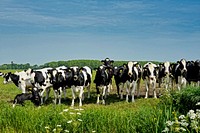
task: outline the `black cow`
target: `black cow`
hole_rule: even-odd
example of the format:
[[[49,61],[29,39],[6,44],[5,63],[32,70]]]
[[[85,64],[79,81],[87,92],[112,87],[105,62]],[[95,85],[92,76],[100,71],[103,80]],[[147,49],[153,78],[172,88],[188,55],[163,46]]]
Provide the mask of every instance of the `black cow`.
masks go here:
[[[16,105],[17,104],[22,104],[20,105],[24,106],[24,102],[27,100],[31,100],[31,102],[32,102],[37,106],[39,106],[41,103],[41,99],[39,94],[39,90],[36,88],[35,88],[30,91],[33,93],[22,93],[15,96],[13,103],[13,109]]]
[[[100,61],[104,64],[103,65],[110,67],[114,67],[113,66],[114,61],[109,59],[109,58],[104,59],[106,60],[102,60]]]
[[[99,66],[96,70],[96,73],[94,81],[95,85],[96,83],[97,97],[97,104],[99,104],[99,98],[101,94],[102,99],[102,103],[105,104],[105,100],[107,96],[109,84],[110,84],[113,74],[111,73],[110,69],[111,69],[113,68],[103,65]],[[101,93],[100,91],[101,89]]]
[[[187,69],[187,74],[186,78],[189,84],[191,84],[191,82],[196,82],[198,85],[200,81],[200,60],[196,60],[195,62],[193,61],[187,61],[187,67],[186,65]]]

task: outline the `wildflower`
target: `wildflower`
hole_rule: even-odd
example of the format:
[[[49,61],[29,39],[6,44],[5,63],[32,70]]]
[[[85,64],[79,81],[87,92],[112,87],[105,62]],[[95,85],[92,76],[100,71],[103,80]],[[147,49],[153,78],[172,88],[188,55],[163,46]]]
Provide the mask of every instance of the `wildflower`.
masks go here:
[[[92,133],[93,133],[97,132],[93,130]]]
[[[69,130],[64,130],[65,132],[69,132]]]
[[[180,124],[185,127],[187,127],[189,124],[186,122],[181,122]]]
[[[200,105],[200,102],[199,102],[195,105]]]
[[[180,115],[179,118],[181,120],[185,119],[185,116],[184,115]]]
[[[76,113],[79,115],[81,115],[81,113],[79,112]]]
[[[78,121],[83,121],[80,119],[78,119]]]
[[[66,123],[71,123],[73,121],[71,120]]]
[[[187,114],[189,117],[189,118],[193,120],[194,118],[195,120],[196,114],[194,112],[194,110],[190,110]]]
[[[57,131],[55,130],[57,129],[53,129],[53,132]]]
[[[166,122],[167,126],[171,126],[175,123],[172,121],[168,121]]]
[[[186,129],[182,127],[180,127],[180,131],[186,131]]]
[[[57,125],[57,127],[61,127],[61,125]]]
[[[61,115],[63,115],[63,112],[58,113]]]
[[[48,125],[47,127],[46,125],[45,129],[49,129]]]
[[[68,112],[69,109],[64,109],[63,112]]]
[[[165,127],[165,129],[161,132],[169,132],[169,128]]]
[[[72,112],[68,113],[72,115],[74,114],[76,114]]]

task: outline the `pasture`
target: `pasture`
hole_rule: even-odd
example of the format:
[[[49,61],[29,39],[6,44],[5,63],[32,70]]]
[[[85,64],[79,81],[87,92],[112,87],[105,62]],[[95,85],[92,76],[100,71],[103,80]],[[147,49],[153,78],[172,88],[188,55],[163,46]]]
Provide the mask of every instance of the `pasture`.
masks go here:
[[[163,97],[156,99],[152,98],[144,99],[142,95],[142,97],[136,99],[135,103],[125,103],[125,96],[123,100],[119,100],[116,95],[116,88],[113,81],[113,89],[107,99],[106,105],[96,105],[96,92],[95,85],[96,84],[92,83],[91,92],[91,99],[84,98],[83,105],[80,109],[76,100],[74,108],[70,108],[71,100],[71,91],[69,88],[67,91],[67,99],[62,99],[62,105],[56,105],[53,103],[54,95],[52,89],[50,93],[50,98],[40,107],[35,107],[31,102],[27,101],[24,107],[20,106],[16,106],[15,108],[12,108],[12,102],[16,94],[22,93],[13,83],[4,85],[2,76],[0,79],[0,132],[4,133],[9,132],[9,133],[16,132],[31,132],[35,133],[42,132],[40,133],[51,132],[70,132],[91,133],[95,132],[100,133],[135,133],[133,132],[145,133],[149,132],[156,133],[162,132],[166,126],[165,122],[172,119],[172,112],[175,111],[172,105],[172,101],[168,97],[168,95],[163,93]],[[142,88],[145,86],[142,82]],[[85,90],[85,95],[87,94],[87,90]]]

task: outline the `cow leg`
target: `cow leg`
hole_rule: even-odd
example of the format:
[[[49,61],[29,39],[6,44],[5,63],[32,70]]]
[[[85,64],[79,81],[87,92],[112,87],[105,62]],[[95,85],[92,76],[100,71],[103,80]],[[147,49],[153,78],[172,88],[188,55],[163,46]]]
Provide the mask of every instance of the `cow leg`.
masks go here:
[[[181,82],[182,85],[185,89],[187,81],[186,80],[183,76],[181,79],[182,79]]]
[[[104,86],[103,88],[102,99],[102,104],[105,104],[105,101],[108,89],[108,86]]]
[[[50,88],[46,88],[46,94],[45,101],[48,99],[50,91]]]
[[[82,98],[84,90],[83,91],[83,86],[80,87],[79,100],[79,105],[81,108],[82,104]]]
[[[128,102],[130,91],[130,83],[126,83],[126,102]]]
[[[119,87],[120,98],[122,101],[123,97],[123,87],[124,87],[123,83],[121,83],[117,86]]]
[[[141,96],[140,95],[140,84],[141,80],[139,79],[138,78],[137,85],[137,97]]]
[[[99,104],[100,92],[99,88],[100,89],[97,85],[96,87],[97,93],[97,104]]]
[[[58,104],[61,104],[62,92],[62,88],[61,86],[58,90],[58,101],[59,99]]]
[[[54,104],[57,104],[57,102],[58,90],[56,89],[54,89]]]
[[[66,99],[66,87],[63,87],[63,89],[64,99]]]
[[[145,87],[146,89],[145,98],[148,98],[149,88],[149,84],[147,80],[145,80]]]
[[[72,101],[71,105],[73,108],[74,104],[75,96],[75,91],[76,87],[74,86],[71,87],[72,95]]]
[[[136,101],[134,99],[135,91],[137,83],[137,81],[133,81],[133,84],[131,92],[132,98],[132,102]]]
[[[88,92],[88,100],[90,97],[90,85],[91,87],[90,83],[87,88]]]
[[[152,83],[153,92],[154,94],[154,98],[157,98],[156,93],[156,81]]]

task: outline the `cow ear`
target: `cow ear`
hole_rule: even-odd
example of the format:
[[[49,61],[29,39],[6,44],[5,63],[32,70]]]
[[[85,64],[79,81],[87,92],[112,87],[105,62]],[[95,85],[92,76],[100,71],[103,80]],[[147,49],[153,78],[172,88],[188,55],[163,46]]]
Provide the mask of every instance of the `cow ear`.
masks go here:
[[[127,65],[125,64],[122,65],[124,66],[122,67],[127,68]]]

